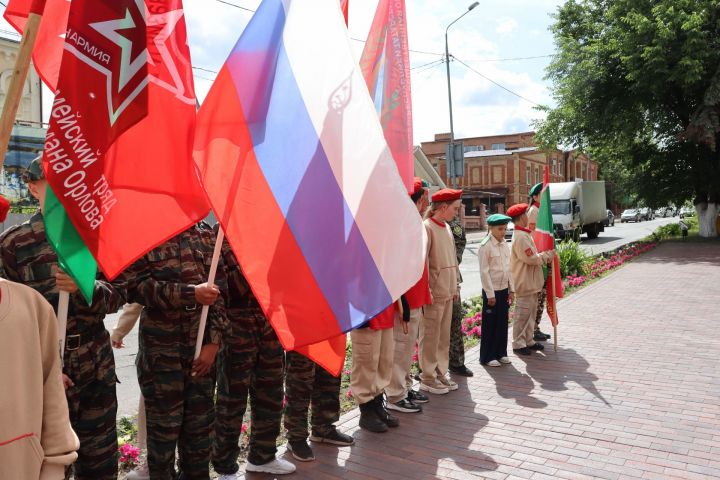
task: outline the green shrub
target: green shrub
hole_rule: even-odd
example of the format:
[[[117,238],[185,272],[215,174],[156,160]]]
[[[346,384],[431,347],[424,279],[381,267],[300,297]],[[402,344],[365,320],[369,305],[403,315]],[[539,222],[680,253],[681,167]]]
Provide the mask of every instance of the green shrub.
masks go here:
[[[658,227],[653,234],[653,239],[656,241],[662,240],[668,238],[677,237],[681,235],[682,233],[679,223],[672,223],[674,224],[669,224]]]
[[[556,251],[559,258],[562,279],[571,275],[582,276],[587,274],[591,257],[580,248],[580,243],[570,240],[566,240],[556,245]]]

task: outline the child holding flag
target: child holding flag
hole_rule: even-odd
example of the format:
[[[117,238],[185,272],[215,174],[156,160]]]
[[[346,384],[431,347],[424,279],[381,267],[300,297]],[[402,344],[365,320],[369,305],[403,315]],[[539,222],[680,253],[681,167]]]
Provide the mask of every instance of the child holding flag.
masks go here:
[[[529,194],[531,204],[527,212],[529,223],[529,229],[534,233],[538,222],[538,218],[540,210],[540,197],[544,183],[537,183],[530,189]],[[540,325],[547,296],[547,281],[539,294],[538,305],[535,322],[534,340],[539,341],[545,341],[551,338],[551,336],[540,331]],[[552,267],[548,266],[548,270]]]
[[[512,206],[508,209],[507,213],[515,224],[511,252],[511,269],[512,279],[516,295],[516,307],[513,325],[513,351],[518,354],[525,355],[530,355],[532,350],[544,350],[543,344],[535,343],[533,337],[535,322],[535,314],[537,309],[538,295],[545,281],[543,272],[542,265],[551,262],[556,254],[553,249],[538,254],[529,226],[529,222],[527,214],[528,205],[524,203]]]

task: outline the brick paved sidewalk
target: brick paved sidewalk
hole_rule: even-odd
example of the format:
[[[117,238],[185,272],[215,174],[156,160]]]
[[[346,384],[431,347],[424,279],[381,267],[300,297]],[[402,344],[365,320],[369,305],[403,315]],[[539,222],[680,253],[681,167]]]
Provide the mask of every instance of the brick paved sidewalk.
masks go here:
[[[357,410],[343,416],[341,429],[356,435],[356,446],[338,449],[314,444],[317,461],[299,465],[295,479],[413,479],[434,478],[563,479],[618,478],[666,479],[675,478],[698,479],[720,478],[720,267],[720,244],[668,243],[560,303],[560,348],[556,354],[550,348],[527,359],[512,356],[513,366],[491,369],[479,367],[477,350],[470,352],[467,364],[477,373],[457,391],[441,397],[434,397],[422,415],[402,415],[400,428],[379,436],[357,429]]]

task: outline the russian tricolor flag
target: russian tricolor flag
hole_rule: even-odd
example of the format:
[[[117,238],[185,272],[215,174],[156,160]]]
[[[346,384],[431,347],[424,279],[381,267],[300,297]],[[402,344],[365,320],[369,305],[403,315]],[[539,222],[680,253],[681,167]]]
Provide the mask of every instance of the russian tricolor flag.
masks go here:
[[[423,229],[420,217],[409,198],[390,153],[366,85],[353,56],[338,0],[264,0],[232,51],[199,112],[194,154],[214,209],[256,295],[285,348],[290,350],[337,336],[370,320],[416,283],[423,270]]]

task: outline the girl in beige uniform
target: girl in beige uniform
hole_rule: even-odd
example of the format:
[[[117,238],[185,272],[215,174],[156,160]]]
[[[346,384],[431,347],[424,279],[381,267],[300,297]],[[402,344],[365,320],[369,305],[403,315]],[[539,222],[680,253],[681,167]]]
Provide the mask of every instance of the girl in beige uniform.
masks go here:
[[[435,193],[432,197],[432,203],[424,222],[428,237],[429,285],[433,303],[425,308],[419,332],[419,360],[422,371],[420,389],[435,394],[445,394],[452,390],[457,390],[458,385],[447,377],[449,361],[450,330],[453,300],[458,294],[458,266],[453,235],[448,224],[458,213],[461,203],[462,190],[444,189]]]

